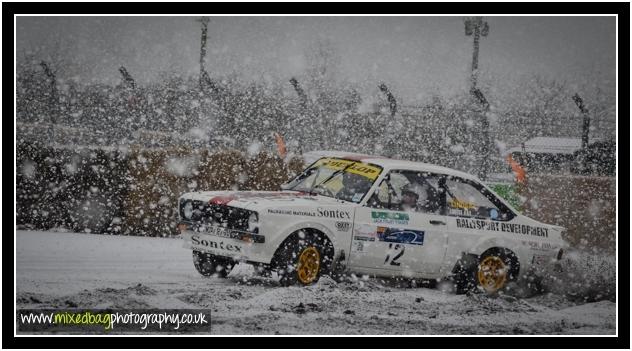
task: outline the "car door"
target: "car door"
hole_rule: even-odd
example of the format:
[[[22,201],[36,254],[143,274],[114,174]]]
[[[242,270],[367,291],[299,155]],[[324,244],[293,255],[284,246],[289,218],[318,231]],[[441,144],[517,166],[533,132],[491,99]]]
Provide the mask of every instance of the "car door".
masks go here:
[[[441,196],[439,185],[439,175],[416,171],[394,170],[387,174],[365,206],[356,208],[349,264],[363,271],[370,271],[377,274],[414,275],[421,273],[436,273],[440,269],[447,247],[447,219],[444,214],[445,204],[445,196]],[[414,190],[418,195],[414,206],[403,206],[404,190],[408,195],[410,188]]]
[[[486,237],[497,236],[504,234],[503,227],[515,217],[514,213],[482,185],[475,181],[455,176],[450,176],[445,179],[444,187],[446,191],[446,209],[449,235],[448,252],[450,259],[456,258],[463,252],[473,247]]]

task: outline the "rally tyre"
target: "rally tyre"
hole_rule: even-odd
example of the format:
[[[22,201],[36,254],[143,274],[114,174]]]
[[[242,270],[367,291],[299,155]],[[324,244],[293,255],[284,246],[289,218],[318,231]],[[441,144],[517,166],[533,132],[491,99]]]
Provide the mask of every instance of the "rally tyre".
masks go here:
[[[480,256],[479,262],[474,276],[477,287],[478,287],[488,294],[495,294],[505,289],[509,283],[517,279],[519,270],[519,264],[517,258],[514,253],[506,249],[493,249],[487,251]]]
[[[193,251],[193,262],[196,269],[201,275],[206,276],[211,276],[216,275],[217,277],[224,278],[230,273],[235,264],[231,259],[223,257],[219,257],[208,253],[197,251]]]
[[[282,244],[275,257],[277,275],[282,286],[300,285],[309,285],[317,282],[321,275],[328,271],[331,264],[331,251],[327,240],[321,236],[303,232],[299,232],[291,237]]]

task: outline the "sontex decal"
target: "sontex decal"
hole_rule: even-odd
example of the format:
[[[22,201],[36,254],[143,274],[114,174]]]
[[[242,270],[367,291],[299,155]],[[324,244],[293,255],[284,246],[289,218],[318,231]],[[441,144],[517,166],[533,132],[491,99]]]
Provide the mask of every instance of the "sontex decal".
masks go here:
[[[418,245],[423,245],[425,232],[423,231],[406,229],[402,229],[383,227],[378,227],[378,240],[386,242],[407,244]]]
[[[337,209],[324,209],[319,207],[314,211],[291,210],[285,209],[268,209],[267,212],[273,214],[278,214],[300,216],[328,218],[351,219],[350,212]]]
[[[469,219],[456,219],[457,228],[464,228],[481,230],[496,231],[536,236],[543,237],[548,237],[548,228],[534,227],[522,224],[515,224]]]
[[[371,211],[372,222],[375,223],[397,224],[401,224],[405,225],[409,223],[409,216],[407,213],[391,212]]]
[[[191,238],[193,245],[200,245],[205,246],[212,249],[219,249],[229,251],[237,252],[241,252],[241,247],[237,245],[229,244],[225,244],[222,240],[218,243],[212,240],[204,239],[197,235],[193,235]]]

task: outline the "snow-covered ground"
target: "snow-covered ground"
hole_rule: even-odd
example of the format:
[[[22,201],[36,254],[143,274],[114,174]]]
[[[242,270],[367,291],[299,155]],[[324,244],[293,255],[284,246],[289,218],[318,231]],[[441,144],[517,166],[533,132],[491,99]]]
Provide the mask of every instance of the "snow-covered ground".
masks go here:
[[[204,278],[193,267],[190,251],[183,248],[180,239],[119,236],[50,232],[16,231],[17,269],[17,308],[210,308],[212,312],[212,334],[536,334],[612,334],[616,332],[615,303],[607,300],[586,303],[578,299],[570,299],[562,292],[534,296],[527,298],[456,295],[436,289],[422,288],[402,288],[390,283],[367,279],[338,283],[325,277],[310,287],[280,287],[274,280],[255,276],[250,265],[238,265],[228,279]]]

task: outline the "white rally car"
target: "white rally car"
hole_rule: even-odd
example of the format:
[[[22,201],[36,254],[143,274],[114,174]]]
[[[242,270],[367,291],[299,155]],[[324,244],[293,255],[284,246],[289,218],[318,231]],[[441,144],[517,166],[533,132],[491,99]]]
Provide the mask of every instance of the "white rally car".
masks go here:
[[[568,245],[562,238],[564,228],[539,222],[520,214],[474,176],[455,170],[428,164],[361,155],[331,152],[329,156],[318,159],[277,192],[223,191],[185,193],[179,200],[180,229],[187,248],[193,250],[194,265],[201,274],[226,276],[237,262],[252,263],[261,272],[276,271],[282,285],[314,283],[323,274],[351,273],[384,277],[400,277],[431,280],[445,278],[455,283],[458,293],[479,287],[490,293],[497,292],[539,266],[559,260]]]

